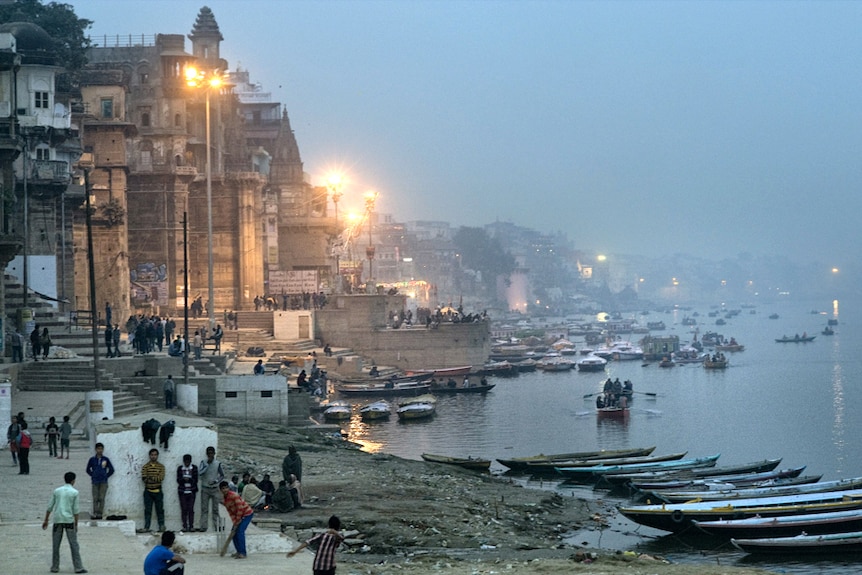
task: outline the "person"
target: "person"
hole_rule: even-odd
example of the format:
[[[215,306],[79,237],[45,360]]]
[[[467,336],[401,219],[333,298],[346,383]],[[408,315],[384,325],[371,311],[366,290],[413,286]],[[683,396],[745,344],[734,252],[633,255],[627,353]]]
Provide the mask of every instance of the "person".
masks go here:
[[[244,501],[246,501],[252,509],[256,509],[260,506],[264,506],[266,502],[264,494],[258,485],[256,479],[252,476],[242,489],[240,493]]]
[[[267,506],[271,506],[273,494],[275,487],[271,480],[270,474],[264,474],[263,478],[258,484],[265,497],[265,502]]]
[[[379,376],[379,370],[377,366],[376,365],[372,365],[369,372],[369,376],[371,377],[375,377]]]
[[[112,326],[112,308],[110,302],[106,302],[105,307],[105,324],[108,328]]]
[[[224,474],[221,462],[215,459],[215,448],[211,446],[206,448],[206,458],[200,462],[199,469],[199,475],[201,490],[201,520],[199,531],[206,533],[210,509],[212,512],[213,524],[214,530],[218,530],[219,508],[218,510],[219,497],[219,484],[224,478]]]
[[[112,346],[113,348],[113,330],[111,325],[109,325],[105,328],[104,335],[104,340],[106,348],[106,357],[111,358],[114,356]]]
[[[60,453],[57,458],[62,459],[64,450],[66,454],[64,458],[69,459],[70,447],[70,440],[72,429],[69,416],[65,415],[63,418],[63,422],[60,426]]]
[[[178,467],[176,473],[180,506],[182,526],[183,531],[194,531],[194,507],[196,496],[198,489],[199,473],[198,466],[192,464],[192,457],[190,453],[183,455],[183,464]]]
[[[163,382],[163,387],[165,406],[166,409],[173,409],[174,405],[174,399],[175,385],[171,375],[168,375],[166,380]]]
[[[86,473],[91,477],[92,485],[93,512],[92,519],[101,519],[103,514],[105,501],[108,488],[108,480],[115,471],[110,459],[104,456],[104,445],[100,442],[95,444],[95,455],[90,458],[86,467]]]
[[[34,362],[37,361],[42,348],[40,337],[39,326],[40,325],[36,324],[33,330],[30,334],[31,351],[33,358]]]
[[[465,388],[469,388],[470,386],[470,380],[468,375],[465,375],[463,381],[463,387]]]
[[[17,438],[20,433],[20,425],[17,416],[12,416],[10,425],[7,428],[7,441],[11,453],[14,466],[18,466],[18,447]]]
[[[596,405],[597,409],[601,409],[605,407],[605,405],[602,394],[598,394],[596,398]]]
[[[119,328],[119,324],[115,324],[112,331],[113,345],[113,357],[117,357],[117,358],[121,356],[119,345],[121,340],[121,333]]]
[[[18,452],[19,474],[24,475],[29,475],[29,452],[32,445],[32,437],[28,429],[28,425],[26,421],[21,421],[20,426],[19,435],[15,438],[18,444]]]
[[[44,327],[40,336],[40,340],[42,347],[43,361],[48,359],[50,349],[52,344],[48,329],[47,327]]]
[[[295,446],[291,445],[288,450],[288,454],[284,457],[282,465],[283,477],[289,483],[291,475],[295,475],[297,479],[301,481],[302,475],[302,461],[301,457],[297,452]]]
[[[238,494],[230,490],[228,482],[222,481],[219,486],[223,499],[223,503],[233,523],[233,542],[236,552],[232,556],[238,559],[246,559],[247,553],[245,538],[245,531],[252,520],[254,515],[254,511],[244,499]]]
[[[141,478],[144,484],[145,488],[143,495],[144,505],[144,519],[145,521],[144,532],[150,531],[152,512],[153,505],[155,506],[157,518],[159,526],[159,530],[163,532],[165,529],[165,522],[163,500],[162,483],[165,477],[165,469],[164,465],[158,462],[159,452],[155,447],[149,450],[149,461],[141,468]]]
[[[174,341],[170,345],[168,349],[168,355],[172,357],[181,357],[183,354],[183,342],[178,334]]]
[[[304,388],[308,386],[307,375],[305,370],[303,368],[299,374],[297,378],[296,383],[299,388]]]
[[[175,541],[175,535],[173,531],[165,531],[161,536],[161,544],[155,547],[150,551],[145,559],[143,566],[144,575],[183,575],[185,560],[182,556],[175,554],[171,549]]]
[[[221,342],[223,335],[223,330],[220,324],[217,324],[212,336],[211,337],[215,343],[213,353],[213,355],[220,354],[221,350]]]
[[[334,575],[336,571],[336,560],[335,555],[338,548],[345,538],[339,532],[341,526],[340,519],[334,515],[329,518],[327,531],[314,536],[300,544],[298,547],[287,553],[287,557],[291,558],[303,549],[310,545],[319,544],[318,550],[313,561],[312,568],[314,575]]]
[[[45,439],[47,443],[49,452],[49,457],[57,457],[58,453],[59,426],[57,425],[55,417],[51,416],[45,430]]]
[[[59,552],[64,532],[65,533],[70,546],[75,573],[87,573],[81,558],[77,538],[79,511],[79,492],[73,487],[77,476],[74,472],[69,471],[64,474],[64,485],[54,490],[46,512],[42,526],[42,530],[47,530],[50,515],[54,512],[54,522],[52,532],[52,564],[50,569],[51,573],[59,573]]]
[[[300,509],[302,506],[302,498],[301,483],[295,475],[291,473],[287,487],[294,509]]]
[[[194,335],[192,344],[193,348],[194,358],[196,360],[200,360],[202,355],[203,339],[199,330],[196,330]]]
[[[278,486],[273,494],[272,500],[273,510],[276,512],[282,513],[290,511],[293,507],[292,499],[285,480],[280,480]]]
[[[12,358],[12,362],[15,363],[24,361],[23,351],[24,349],[24,339],[22,335],[19,331],[15,330],[11,336]]]
[[[325,355],[325,356],[329,357],[333,356],[331,347],[329,343],[328,343],[324,346],[323,351]]]
[[[254,375],[264,375],[265,373],[265,367],[263,364],[263,360],[259,359],[257,363],[254,367]]]

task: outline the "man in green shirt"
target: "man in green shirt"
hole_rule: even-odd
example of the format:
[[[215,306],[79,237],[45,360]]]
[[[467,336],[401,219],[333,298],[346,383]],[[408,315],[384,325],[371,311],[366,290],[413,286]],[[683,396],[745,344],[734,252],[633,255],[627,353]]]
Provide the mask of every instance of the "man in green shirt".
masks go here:
[[[66,472],[64,476],[65,485],[55,489],[46,512],[42,526],[43,530],[47,530],[50,514],[54,512],[54,521],[52,535],[52,564],[50,570],[53,574],[59,572],[59,549],[65,532],[70,546],[75,573],[87,573],[81,559],[77,537],[79,510],[79,501],[78,492],[74,487],[76,476],[75,472]]]

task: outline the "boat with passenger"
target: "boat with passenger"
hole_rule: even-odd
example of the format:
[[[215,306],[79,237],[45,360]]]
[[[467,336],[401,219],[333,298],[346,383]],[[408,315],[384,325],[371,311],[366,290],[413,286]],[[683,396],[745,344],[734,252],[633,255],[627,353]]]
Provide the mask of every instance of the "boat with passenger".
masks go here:
[[[817,336],[809,336],[805,333],[801,337],[797,333],[795,336],[789,337],[785,335],[781,338],[776,338],[774,342],[781,343],[805,343],[813,341]]]

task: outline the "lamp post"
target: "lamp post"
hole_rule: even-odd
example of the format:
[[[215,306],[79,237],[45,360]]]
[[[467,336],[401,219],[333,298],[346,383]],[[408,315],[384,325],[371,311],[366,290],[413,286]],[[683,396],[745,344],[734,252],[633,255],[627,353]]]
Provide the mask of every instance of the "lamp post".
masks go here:
[[[98,326],[96,308],[95,266],[92,227],[92,221],[91,192],[89,178],[90,171],[95,167],[93,155],[89,153],[83,153],[79,162],[79,166],[83,171],[84,175],[85,209],[85,219],[87,239],[87,252],[90,308],[91,312],[94,379],[95,390],[101,390]]]
[[[373,211],[378,194],[377,192],[369,190],[365,193],[366,213],[368,228],[368,245],[366,248],[366,255],[369,262],[369,275],[367,283],[373,288],[373,262],[375,254],[375,248],[372,242],[372,226],[371,215]]]
[[[212,194],[211,147],[210,94],[213,89],[218,89],[222,84],[222,79],[217,69],[208,73],[200,71],[193,67],[188,67],[185,72],[187,85],[194,88],[202,88],[205,93],[205,111],[206,127],[205,131],[206,149],[206,180],[207,214],[208,278],[208,303],[207,307],[209,327],[210,331],[214,330],[215,325],[214,312],[214,276],[213,229]]]
[[[334,205],[335,213],[335,229],[336,241],[334,245],[335,259],[335,293],[341,293],[340,259],[340,251],[341,247],[339,242],[340,234],[338,215],[338,203],[343,195],[341,191],[342,177],[338,174],[331,174],[326,182]]]
[[[188,263],[188,221],[187,212],[183,212],[183,248],[184,268],[183,272],[184,280],[184,344],[183,367],[183,383],[187,385],[189,381],[189,306],[188,302],[189,288]]]

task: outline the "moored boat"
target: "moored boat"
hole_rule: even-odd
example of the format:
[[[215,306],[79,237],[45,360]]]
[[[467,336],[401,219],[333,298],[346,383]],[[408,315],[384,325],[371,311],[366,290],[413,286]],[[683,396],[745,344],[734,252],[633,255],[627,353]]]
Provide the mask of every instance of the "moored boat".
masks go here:
[[[436,398],[432,395],[427,394],[400,401],[399,406],[396,412],[400,420],[412,420],[429,418],[436,413]]]
[[[784,336],[781,338],[776,338],[774,342],[781,343],[805,343],[813,341],[817,336],[808,336],[804,334],[802,336],[796,335],[792,337]]]
[[[391,407],[389,403],[384,400],[378,400],[364,406],[360,410],[361,419],[365,421],[371,421],[384,419],[388,419],[391,414]]]
[[[771,517],[754,517],[743,519],[733,519],[710,521],[692,521],[696,527],[710,535],[729,538],[748,538],[791,537],[805,533],[811,535],[857,531],[862,530],[862,509],[855,510]]]
[[[539,463],[551,461],[585,460],[590,459],[606,459],[628,457],[647,456],[655,450],[655,446],[650,447],[613,450],[598,450],[544,455],[544,454],[506,459],[496,459],[499,463],[513,470],[523,469],[532,463]]]
[[[351,403],[344,401],[334,401],[329,403],[323,412],[323,416],[326,421],[342,421],[351,419],[352,412]]]
[[[451,379],[443,383],[436,383],[429,389],[435,394],[448,394],[471,393],[485,393],[494,388],[497,384],[490,384],[483,377],[480,383],[466,385],[458,383]]]
[[[731,539],[731,543],[740,550],[749,553],[779,553],[783,554],[804,553],[855,553],[862,552],[862,531],[854,531],[819,535],[800,534],[794,537],[785,537],[754,539]]]
[[[552,354],[548,354],[537,362],[536,368],[547,372],[557,372],[570,370],[574,367],[575,363],[567,359],[561,358],[563,357],[557,353]]]
[[[682,459],[667,461],[618,465],[572,466],[557,466],[556,471],[570,479],[597,481],[600,477],[613,475],[630,473],[636,471],[673,470],[690,469],[698,467],[707,467],[714,466],[719,456],[718,454],[701,458]]]
[[[454,465],[468,469],[483,471],[487,471],[490,467],[491,461],[487,459],[470,457],[455,457],[426,453],[422,453],[421,456],[423,460],[434,463],[439,463],[443,464]]]
[[[422,380],[410,379],[406,380],[377,382],[372,383],[340,384],[335,386],[336,391],[343,394],[352,395],[377,395],[381,396],[398,395],[415,395],[425,393],[430,389],[430,384],[423,378]]]
[[[748,488],[734,488],[721,490],[681,491],[652,491],[654,495],[669,503],[681,503],[694,500],[709,501],[744,499],[750,498],[773,497],[796,494],[815,493],[853,489],[862,489],[862,477],[855,478],[807,484],[800,485],[772,486]]]
[[[462,376],[470,374],[473,365],[448,368],[432,369],[404,370],[406,375],[429,375],[435,378],[442,378]]]
[[[556,473],[556,467],[592,467],[602,465],[607,465],[622,466],[646,463],[652,463],[681,460],[685,456],[687,452],[679,452],[656,456],[652,455],[640,456],[627,456],[608,458],[593,458],[573,459],[557,458],[544,461],[529,461],[525,468],[532,473],[551,472]]]
[[[622,480],[627,479],[632,487],[643,490],[678,489],[688,484],[698,481],[706,482],[705,478],[695,476],[693,472],[701,470],[691,470],[682,472],[657,472],[614,476],[614,479]],[[806,467],[800,466],[788,469],[715,476],[707,478],[712,481],[724,484],[732,484],[738,487],[759,484],[768,481],[799,477]],[[816,476],[818,481],[821,476]]]
[[[578,371],[589,372],[594,372],[603,371],[607,364],[607,360],[598,356],[590,354],[581,358],[576,361],[576,364]]]

